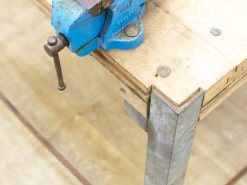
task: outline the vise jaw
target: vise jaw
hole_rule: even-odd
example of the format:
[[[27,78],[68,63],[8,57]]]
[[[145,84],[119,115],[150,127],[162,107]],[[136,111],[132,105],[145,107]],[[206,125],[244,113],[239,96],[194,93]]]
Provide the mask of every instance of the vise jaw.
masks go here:
[[[99,14],[101,11],[102,10],[106,9],[108,7],[112,4],[114,0],[78,0],[80,3],[90,11],[91,15],[95,16]]]
[[[98,48],[102,48],[107,51],[114,48],[119,49],[131,49],[136,47],[143,41],[144,35],[144,30],[142,22],[142,17],[145,11],[146,0],[52,0],[52,15],[51,22],[55,29],[58,36],[57,39],[61,39],[66,40],[64,47],[68,46],[72,52],[76,53],[79,56],[83,56],[87,55]],[[57,51],[53,41],[52,46],[49,43],[44,46],[49,55],[49,49],[53,48],[52,51]],[[55,39],[50,37],[50,41]]]

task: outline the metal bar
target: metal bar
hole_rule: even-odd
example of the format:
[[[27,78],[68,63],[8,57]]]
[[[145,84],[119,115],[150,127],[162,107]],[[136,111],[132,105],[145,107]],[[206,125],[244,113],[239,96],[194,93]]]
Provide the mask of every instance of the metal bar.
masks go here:
[[[60,90],[64,90],[66,88],[66,84],[64,83],[62,71],[60,61],[59,56],[56,52],[56,54],[53,54],[53,59],[55,67],[57,77],[58,85],[58,89]]]
[[[148,145],[145,178],[145,185],[181,185],[183,184],[190,155],[196,126],[198,119],[203,97],[203,93],[200,91],[182,107],[177,107],[166,99],[163,95],[156,90],[154,90],[151,95],[150,115],[148,123]]]

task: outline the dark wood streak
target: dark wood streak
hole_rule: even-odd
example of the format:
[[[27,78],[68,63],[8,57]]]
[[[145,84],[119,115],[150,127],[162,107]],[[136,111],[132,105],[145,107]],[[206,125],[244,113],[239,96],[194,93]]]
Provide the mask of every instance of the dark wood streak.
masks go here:
[[[242,169],[232,178],[224,185],[233,185],[237,183],[244,175],[247,175],[247,165]]]
[[[80,181],[83,185],[92,185],[74,166],[65,158],[64,158],[52,144],[40,134],[24,116],[11,102],[0,90],[0,100],[2,100],[6,105],[16,116],[31,133],[48,149],[57,159],[59,161]]]

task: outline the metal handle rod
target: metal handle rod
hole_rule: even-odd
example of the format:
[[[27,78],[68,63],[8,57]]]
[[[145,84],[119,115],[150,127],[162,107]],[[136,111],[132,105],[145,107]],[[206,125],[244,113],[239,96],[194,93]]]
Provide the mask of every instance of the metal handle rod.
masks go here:
[[[61,35],[57,35],[59,36],[53,36],[48,38],[47,44],[44,45],[44,48],[46,52],[49,56],[53,57],[53,59],[55,67],[57,77],[58,85],[58,89],[62,91],[62,90],[66,89],[66,84],[64,83],[62,70],[60,62],[59,55],[58,53],[66,46],[68,45],[68,43],[65,37]]]
[[[66,84],[64,83],[62,71],[60,62],[59,55],[57,54],[53,54],[53,59],[54,63],[57,76],[58,84],[58,89],[62,91],[62,90],[66,89]]]

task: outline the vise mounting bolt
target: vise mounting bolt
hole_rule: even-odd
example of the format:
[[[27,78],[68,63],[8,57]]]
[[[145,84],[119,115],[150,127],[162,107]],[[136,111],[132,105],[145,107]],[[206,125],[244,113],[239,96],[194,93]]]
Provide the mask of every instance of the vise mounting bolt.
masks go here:
[[[107,51],[114,48],[119,49],[132,49],[138,46],[143,41],[144,35],[144,30],[142,22],[142,17],[145,11],[146,0],[53,0],[52,5],[52,16],[51,21],[56,31],[56,36],[48,37],[48,43],[43,46],[49,56],[53,57],[58,79],[58,90],[64,90],[66,86],[64,84],[60,62],[58,54],[64,47],[68,46],[71,51],[82,57],[83,56],[87,55],[98,48],[102,48]]]

